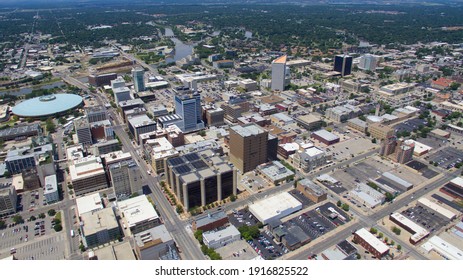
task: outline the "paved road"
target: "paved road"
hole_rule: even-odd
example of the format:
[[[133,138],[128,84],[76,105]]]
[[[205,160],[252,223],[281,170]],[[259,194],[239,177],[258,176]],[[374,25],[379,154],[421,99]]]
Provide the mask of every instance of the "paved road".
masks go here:
[[[174,208],[170,204],[162,192],[160,187],[158,178],[150,175],[147,172],[149,168],[144,160],[140,157],[126,132],[123,127],[118,115],[112,107],[108,112],[113,121],[113,127],[114,131],[120,140],[125,150],[131,154],[133,159],[137,161],[141,167],[141,173],[145,181],[151,192],[150,196],[151,196],[156,204],[157,209],[167,229],[175,240],[177,245],[180,249],[185,259],[194,260],[199,260],[206,259],[200,249],[199,244],[190,232],[186,229],[188,225],[187,221],[180,220]],[[78,80],[71,77],[65,77],[63,80],[88,92],[88,87]],[[102,105],[108,102],[105,95],[100,93],[101,94],[91,94],[96,99],[98,104]],[[140,63],[151,70],[153,68],[145,63]]]
[[[369,228],[373,226],[378,228],[383,231],[388,230],[382,226],[377,224],[377,221],[385,217],[410,203],[415,200],[438,188],[459,175],[461,171],[457,170],[450,173],[444,173],[444,176],[426,185],[418,190],[412,192],[370,216],[367,216],[358,212],[355,214],[360,220],[351,224],[349,223],[347,227],[328,240],[317,244],[316,245],[307,247],[296,254],[292,255],[289,259],[297,260],[300,259],[307,259],[308,256],[314,253],[319,253],[347,238],[356,230],[363,227]],[[402,243],[403,250],[408,252],[408,254],[418,260],[426,258],[420,254],[409,244]],[[352,208],[353,213],[357,211]]]

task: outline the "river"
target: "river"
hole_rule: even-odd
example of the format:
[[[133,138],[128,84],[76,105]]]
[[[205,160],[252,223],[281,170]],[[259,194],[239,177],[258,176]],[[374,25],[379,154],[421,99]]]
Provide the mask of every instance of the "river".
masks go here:
[[[0,92],[0,96],[2,96],[6,94],[17,96],[20,96],[32,93],[32,90],[35,89],[50,89],[56,87],[60,87],[66,84],[64,83],[60,81],[61,82],[56,82],[42,86],[34,87],[28,87],[16,89],[11,89],[3,91]]]
[[[168,57],[166,57],[165,62],[165,63],[170,64],[168,63],[173,63],[192,54],[195,44],[186,44],[174,37],[171,38],[175,45],[174,52],[174,56]],[[165,28],[165,36],[170,36],[168,37],[174,36],[174,34],[171,28]]]

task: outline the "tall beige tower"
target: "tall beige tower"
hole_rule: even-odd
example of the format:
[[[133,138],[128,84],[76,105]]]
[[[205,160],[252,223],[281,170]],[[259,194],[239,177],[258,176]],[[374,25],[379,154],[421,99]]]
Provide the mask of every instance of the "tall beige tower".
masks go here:
[[[241,173],[245,173],[253,170],[260,164],[267,162],[267,152],[268,132],[256,124],[246,124],[248,125],[241,126],[237,125],[230,128],[230,160]]]

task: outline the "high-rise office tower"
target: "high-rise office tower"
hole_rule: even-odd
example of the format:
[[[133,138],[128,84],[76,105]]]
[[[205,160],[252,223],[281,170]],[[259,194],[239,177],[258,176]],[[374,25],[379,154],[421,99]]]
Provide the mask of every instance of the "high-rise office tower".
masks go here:
[[[144,69],[140,67],[138,67],[132,69],[132,75],[134,86],[136,92],[140,92],[145,90],[144,77]]]
[[[16,213],[17,199],[17,195],[15,187],[10,183],[0,183],[0,216],[10,215],[11,214]]]
[[[88,122],[91,123],[96,122],[103,121],[108,119],[106,111],[106,108],[103,106],[93,106],[85,109],[87,116]]]
[[[286,67],[287,56],[283,55],[272,62],[272,71],[271,88],[272,90],[276,90],[283,91],[286,85],[288,84],[289,80],[287,77],[286,73],[287,71],[289,75],[289,68]]]
[[[351,56],[345,55],[337,55],[336,57],[335,55],[334,70],[334,71],[342,73],[341,74],[341,76],[346,76],[351,74],[353,58]]]
[[[187,132],[202,129],[204,128],[204,123],[201,117],[201,96],[197,92],[192,94],[188,94],[179,96],[175,96],[175,113],[182,117],[182,123],[180,124],[180,128],[183,132]]]
[[[109,166],[109,173],[112,185],[117,199],[120,200],[124,199],[129,198],[130,195],[135,193],[142,194],[143,179],[140,171],[139,167],[134,160],[128,160],[126,161],[120,162],[113,164]]]
[[[260,164],[267,162],[268,158],[268,152],[267,148],[268,144],[268,132],[256,124],[252,123],[244,126],[239,126],[239,125],[231,127],[229,132],[230,138],[229,144],[230,148],[230,160],[234,165],[242,174],[253,170]]]
[[[358,64],[359,69],[371,71],[375,71],[379,61],[380,57],[376,55],[368,54],[366,54],[360,58],[359,66]]]
[[[85,145],[92,145],[92,138],[90,126],[89,122],[87,118],[81,118],[83,119],[76,120],[74,121],[74,125],[78,141],[78,143]]]

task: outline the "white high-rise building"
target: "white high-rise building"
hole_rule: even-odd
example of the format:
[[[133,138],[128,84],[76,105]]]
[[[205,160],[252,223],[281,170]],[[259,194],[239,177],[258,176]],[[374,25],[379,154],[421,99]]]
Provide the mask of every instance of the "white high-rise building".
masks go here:
[[[289,74],[289,68],[286,67],[287,56],[283,55],[272,62],[272,73],[271,88],[272,90],[276,90],[283,91],[286,85],[290,83],[288,78]]]
[[[359,66],[358,64],[359,69],[371,71],[375,71],[378,65],[379,59],[380,61],[380,56],[369,54],[367,54],[363,56],[360,58]]]

